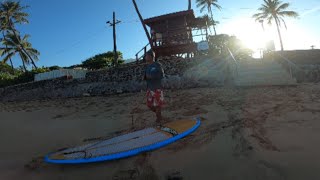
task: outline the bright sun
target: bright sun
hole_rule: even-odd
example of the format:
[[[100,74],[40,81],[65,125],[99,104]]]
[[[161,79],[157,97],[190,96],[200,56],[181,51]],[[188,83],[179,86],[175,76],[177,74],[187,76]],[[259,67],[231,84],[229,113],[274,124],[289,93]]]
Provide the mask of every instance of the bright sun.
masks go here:
[[[267,31],[263,31],[262,26],[249,19],[239,19],[230,24],[230,25],[234,27],[238,27],[234,33],[244,44],[247,47],[253,50],[258,50],[264,48],[267,42],[273,39],[272,35],[271,33]]]
[[[264,31],[260,23],[256,22],[251,18],[233,18],[233,20],[222,23],[217,27],[219,32],[226,34],[235,35],[238,39],[242,40],[243,44],[254,51],[253,57],[257,58],[261,57],[261,50],[265,48],[268,42],[273,41],[275,46],[275,50],[280,50],[280,43],[278,34],[276,26],[271,26],[267,24],[264,25]],[[287,19],[286,24],[288,29],[285,29],[282,25],[281,32],[283,42],[284,50],[289,50],[310,49],[313,44],[316,48],[320,48],[320,43],[316,37],[318,37],[315,32],[312,31],[312,29],[307,29],[303,26],[299,26],[299,24],[296,19]]]
[[[231,21],[228,23],[224,24],[220,31],[228,34],[237,36],[243,42],[245,46],[257,52],[265,47],[268,41],[273,40],[275,44],[277,50],[279,50],[280,46],[278,34],[276,29],[274,26],[270,26],[266,24],[264,26],[265,30],[263,30],[261,24],[256,22],[250,18],[240,18]],[[294,22],[288,21],[287,23],[288,29],[282,28],[281,27],[281,31],[284,47],[286,50],[301,49],[307,49],[311,46],[314,41],[310,34],[304,29],[296,25]]]

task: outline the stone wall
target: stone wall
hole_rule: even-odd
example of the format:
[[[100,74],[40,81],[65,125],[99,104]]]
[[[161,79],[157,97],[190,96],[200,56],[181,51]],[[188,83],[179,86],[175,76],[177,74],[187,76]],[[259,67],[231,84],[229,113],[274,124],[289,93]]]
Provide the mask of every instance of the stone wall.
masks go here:
[[[146,64],[144,63],[137,64],[131,63],[115,69],[114,68],[107,70],[96,71],[88,72],[86,76],[86,79],[91,82],[112,82],[116,81],[117,82],[132,81],[132,80],[136,81],[140,81],[143,76],[145,67],[146,67]],[[162,65],[166,75],[183,75],[184,72],[192,67],[202,63],[202,62],[206,60],[202,58],[194,59],[189,58],[191,59],[175,58],[177,59],[163,60],[159,61]]]
[[[303,77],[304,76],[302,80],[300,81],[303,82],[313,82],[317,83],[320,82],[320,64],[308,64],[310,65],[304,64],[306,65],[297,65],[302,69],[303,73]]]
[[[142,91],[146,89],[146,84],[142,79],[146,64],[140,63],[139,64],[131,63],[122,66],[116,69],[113,68],[106,70],[88,72],[86,78],[78,80],[68,80],[64,78],[34,82],[4,88],[0,88],[0,101],[35,100],[33,99],[55,98],[78,97],[86,95],[106,95],[118,93]],[[164,88],[169,89],[174,89],[198,87],[209,87],[222,86],[232,81],[232,74],[233,69],[228,60],[211,59],[206,57],[197,57],[199,58],[182,59],[184,58],[166,59],[159,62],[163,65],[166,77],[163,81]],[[285,52],[290,57],[296,57],[294,61],[298,66],[300,71],[293,72],[299,82],[320,82],[320,65],[317,60],[319,50],[307,51],[312,53],[306,56],[303,61],[297,59],[304,57],[305,51]],[[307,60],[310,56],[311,60]]]
[[[36,99],[55,98],[78,97],[85,95],[106,95],[118,93],[142,91],[146,89],[146,85],[142,78],[146,64],[141,63],[137,64],[132,63],[120,67],[116,69],[113,68],[106,70],[88,72],[85,79],[77,80],[68,80],[64,78],[34,82],[4,88],[0,89],[0,101],[32,100]],[[187,59],[177,58],[179,59],[174,59],[159,61],[163,66],[166,76],[166,77],[163,81],[164,88],[169,89],[175,89],[197,87],[220,86],[224,84],[226,73],[227,72],[221,71],[221,67],[226,65],[223,61],[214,60],[206,58]]]
[[[299,82],[320,82],[320,50],[296,50],[292,51],[282,51],[284,52],[279,51],[275,52],[279,55],[289,60],[294,63],[297,67],[292,69],[292,72],[294,76],[297,80]],[[284,68],[288,70],[289,72],[289,67],[287,63],[280,58],[280,63],[283,64]]]
[[[319,64],[320,66],[320,50],[317,49],[313,50],[302,50],[284,51],[283,52],[279,51],[275,52],[280,55],[285,57],[294,63],[299,65],[312,64]]]

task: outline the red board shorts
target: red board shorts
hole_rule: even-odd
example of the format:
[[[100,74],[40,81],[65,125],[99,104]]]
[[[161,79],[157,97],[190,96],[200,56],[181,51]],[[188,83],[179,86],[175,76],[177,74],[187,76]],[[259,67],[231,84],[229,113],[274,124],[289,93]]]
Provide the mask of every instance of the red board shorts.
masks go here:
[[[154,90],[147,90],[147,106],[151,108],[154,107],[162,107],[164,103],[164,101],[163,90],[159,89],[155,89],[157,90],[152,91]]]

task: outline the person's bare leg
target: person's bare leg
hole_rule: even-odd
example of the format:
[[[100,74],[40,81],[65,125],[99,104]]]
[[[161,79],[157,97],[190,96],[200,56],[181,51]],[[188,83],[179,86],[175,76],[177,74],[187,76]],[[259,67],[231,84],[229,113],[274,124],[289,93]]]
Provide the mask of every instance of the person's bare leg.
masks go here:
[[[154,107],[149,107],[149,108],[151,111],[156,113],[156,108]]]
[[[161,111],[161,107],[156,107],[156,111],[155,111],[157,119],[156,118],[156,123],[161,123],[162,119]]]

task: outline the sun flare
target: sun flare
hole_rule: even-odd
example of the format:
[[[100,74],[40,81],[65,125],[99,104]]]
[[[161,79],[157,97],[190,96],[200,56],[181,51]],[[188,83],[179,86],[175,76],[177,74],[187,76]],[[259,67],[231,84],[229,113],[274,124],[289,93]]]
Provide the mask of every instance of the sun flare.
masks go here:
[[[251,49],[256,52],[261,50],[265,48],[268,42],[273,41],[277,50],[280,49],[280,46],[278,34],[276,27],[265,24],[263,29],[261,24],[249,18],[238,18],[240,19],[235,19],[226,24],[222,27],[221,31],[238,37],[246,47]],[[287,22],[288,30],[283,27],[281,29],[281,33],[284,46],[285,50],[302,49],[307,49],[313,45],[317,45],[309,32],[301,27],[298,26],[292,22],[289,21]]]

